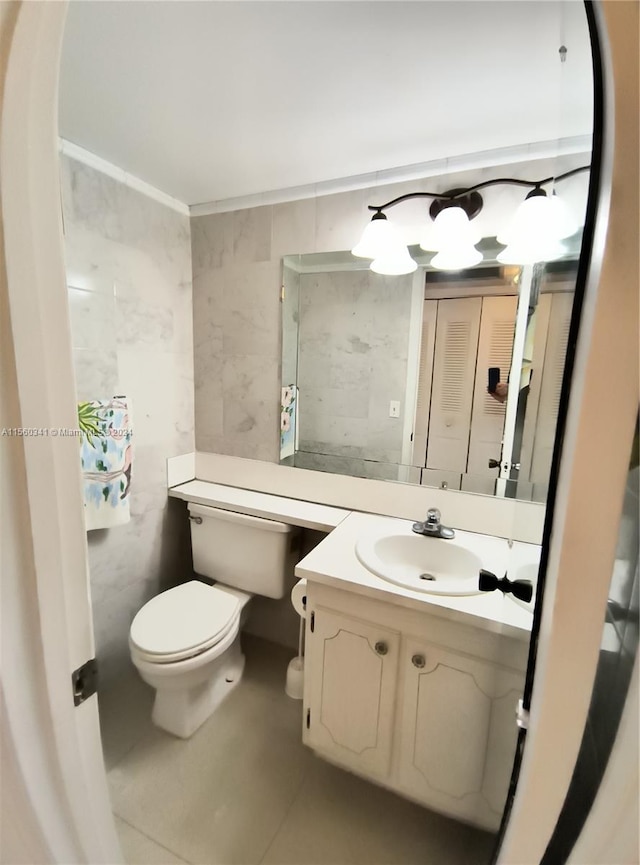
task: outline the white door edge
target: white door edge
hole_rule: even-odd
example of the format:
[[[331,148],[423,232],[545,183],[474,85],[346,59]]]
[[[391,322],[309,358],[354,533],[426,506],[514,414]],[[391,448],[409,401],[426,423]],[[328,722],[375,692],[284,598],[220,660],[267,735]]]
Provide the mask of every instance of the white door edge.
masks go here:
[[[511,471],[518,405],[520,394],[520,379],[524,355],[533,273],[532,265],[527,265],[522,270],[519,288],[511,366],[509,372],[509,381],[511,385],[508,389],[504,422],[502,447],[500,457],[500,467],[498,480],[496,484],[496,493],[505,496],[507,487],[507,482],[511,475]]]
[[[638,405],[638,164],[637,3],[594,3],[603,56],[605,97],[605,131],[601,185],[593,249],[575,361],[566,431],[563,443],[530,714],[520,776],[509,821],[498,859],[499,865],[536,865],[541,861],[564,804],[583,736],[598,660]]]
[[[94,654],[79,457],[79,439],[51,434],[51,430],[77,428],[77,417],[63,248],[57,144],[58,76],[67,2],[39,3],[24,2],[4,10],[1,19],[5,73],[0,132],[1,202],[6,258],[1,287],[5,311],[3,361],[3,425],[46,431],[37,435],[2,437],[3,463],[8,469],[2,528],[9,551],[2,579],[4,620],[10,627],[4,635],[2,691],[6,741],[26,791],[26,799],[54,862],[118,863],[121,859],[109,802],[101,748],[96,695],[74,708],[71,673]]]

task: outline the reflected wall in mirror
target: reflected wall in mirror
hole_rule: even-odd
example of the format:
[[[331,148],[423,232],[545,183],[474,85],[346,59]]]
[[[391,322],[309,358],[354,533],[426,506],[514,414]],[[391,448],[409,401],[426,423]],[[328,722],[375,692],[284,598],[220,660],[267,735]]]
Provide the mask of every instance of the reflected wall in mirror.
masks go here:
[[[522,267],[501,265],[495,261],[496,239],[485,238],[481,245],[485,255],[483,266],[454,274],[431,270],[428,255],[410,247],[420,266],[414,274],[387,277],[370,271],[367,263],[346,252],[288,256],[283,259],[283,341],[281,437],[281,461],[287,465],[361,477],[391,480],[543,502],[546,496],[566,350],[580,240],[579,233],[571,239],[563,260]]]

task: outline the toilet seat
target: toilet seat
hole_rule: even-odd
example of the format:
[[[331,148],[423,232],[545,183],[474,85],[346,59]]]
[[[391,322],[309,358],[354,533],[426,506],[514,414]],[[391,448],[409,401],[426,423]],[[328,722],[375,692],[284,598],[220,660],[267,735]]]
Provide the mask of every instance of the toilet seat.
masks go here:
[[[146,603],[135,617],[131,626],[129,640],[132,652],[139,660],[156,664],[169,664],[199,655],[220,643],[233,631],[237,632],[242,604],[238,593],[194,580],[163,592]]]

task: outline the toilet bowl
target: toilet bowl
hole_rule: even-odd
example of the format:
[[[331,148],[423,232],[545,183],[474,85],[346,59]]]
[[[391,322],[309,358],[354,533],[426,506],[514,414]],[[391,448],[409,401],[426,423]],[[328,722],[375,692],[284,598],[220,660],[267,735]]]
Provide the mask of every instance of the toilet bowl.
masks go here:
[[[240,645],[240,628],[246,619],[249,601],[253,593],[276,597],[284,596],[289,548],[294,529],[289,525],[205,506],[190,504],[193,558],[197,572],[210,578],[218,577],[222,581],[211,585],[194,579],[163,592],[146,603],[133,620],[129,636],[131,658],[142,679],[156,690],[152,719],[157,726],[181,738],[188,738],[200,727],[241,680],[245,662]]]
[[[132,622],[129,640],[132,661],[144,681],[157,691],[151,718],[156,725],[181,738],[187,738],[193,734],[241,680],[245,660],[240,648],[239,628],[251,595],[226,587],[210,586],[198,581],[191,581],[160,594],[141,609]]]

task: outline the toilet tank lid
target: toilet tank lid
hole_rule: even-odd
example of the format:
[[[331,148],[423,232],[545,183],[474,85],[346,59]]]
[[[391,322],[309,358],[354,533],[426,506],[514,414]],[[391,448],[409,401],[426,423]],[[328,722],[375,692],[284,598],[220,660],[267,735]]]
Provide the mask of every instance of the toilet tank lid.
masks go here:
[[[206,643],[213,644],[218,634],[223,634],[239,612],[241,604],[237,596],[195,580],[193,580],[161,593],[146,603],[133,619],[130,632],[131,641],[141,650],[149,654],[168,655],[196,648]]]
[[[233,511],[229,511],[214,507],[193,502],[189,502],[188,507],[189,513],[200,517],[226,521],[232,523],[241,524],[245,526],[257,528],[261,530],[284,533],[289,533],[294,531],[295,527],[289,524],[273,520]]]

